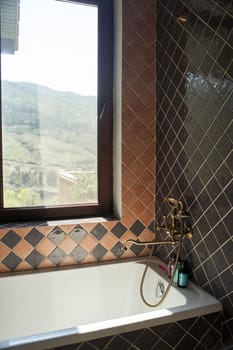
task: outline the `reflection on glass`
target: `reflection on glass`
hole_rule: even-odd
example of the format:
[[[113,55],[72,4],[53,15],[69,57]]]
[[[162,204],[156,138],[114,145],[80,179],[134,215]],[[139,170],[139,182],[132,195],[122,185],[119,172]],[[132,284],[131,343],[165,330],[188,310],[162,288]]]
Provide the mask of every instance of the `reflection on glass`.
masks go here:
[[[97,7],[52,0],[17,0],[1,1],[1,35],[2,107],[4,207],[40,206],[94,202],[98,202],[97,193],[97,49],[97,24],[98,11]]]

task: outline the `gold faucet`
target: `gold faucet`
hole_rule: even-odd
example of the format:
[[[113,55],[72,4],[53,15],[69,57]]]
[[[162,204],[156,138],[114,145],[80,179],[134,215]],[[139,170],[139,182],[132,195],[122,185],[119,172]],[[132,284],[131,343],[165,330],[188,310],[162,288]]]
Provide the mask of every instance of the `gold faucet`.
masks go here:
[[[161,245],[168,244],[173,245],[177,245],[177,241],[173,240],[159,241],[140,241],[138,238],[137,240],[131,239],[127,239],[127,240],[123,242],[123,249],[126,250],[128,249],[127,245],[131,243],[136,245],[148,247],[147,246]]]
[[[165,197],[164,200],[169,207],[169,211],[167,215],[163,215],[161,224],[157,225],[156,229],[158,232],[166,234],[169,238],[169,240],[155,241],[156,240],[148,241],[143,241],[131,239],[127,239],[123,244],[122,249],[126,250],[128,249],[127,245],[131,243],[137,245],[142,246],[167,245],[176,245],[185,237],[191,239],[192,237],[192,231],[190,221],[190,216],[184,208],[182,201],[171,197]]]
[[[169,237],[176,241],[182,236],[183,239],[185,237],[191,239],[192,237],[192,231],[190,221],[190,216],[184,208],[183,203],[182,201],[171,197],[165,197],[165,199],[164,199],[168,206],[170,210],[168,214],[167,215],[163,215],[163,220],[161,225],[157,225],[157,231],[163,233],[167,234]]]

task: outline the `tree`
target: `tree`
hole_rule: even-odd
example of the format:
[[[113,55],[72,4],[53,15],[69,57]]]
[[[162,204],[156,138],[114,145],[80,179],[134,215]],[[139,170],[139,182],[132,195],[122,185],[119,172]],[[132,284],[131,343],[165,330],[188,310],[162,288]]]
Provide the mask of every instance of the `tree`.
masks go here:
[[[40,195],[35,189],[31,187],[27,187],[27,188],[21,188],[17,195],[17,199],[19,203],[20,206],[37,206],[41,205],[41,199]]]

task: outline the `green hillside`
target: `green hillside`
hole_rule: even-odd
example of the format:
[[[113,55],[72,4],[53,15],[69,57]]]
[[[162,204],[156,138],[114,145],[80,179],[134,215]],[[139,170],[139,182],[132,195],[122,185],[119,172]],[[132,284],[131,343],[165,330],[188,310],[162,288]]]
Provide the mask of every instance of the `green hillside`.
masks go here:
[[[20,189],[27,187],[46,187],[46,191],[53,191],[52,185],[55,181],[57,169],[68,171],[93,171],[96,167],[96,106],[97,102],[96,97],[88,96],[83,96],[70,92],[63,92],[54,90],[43,86],[30,83],[3,81],[2,90],[2,101],[3,135],[4,177],[5,189],[17,192]]]

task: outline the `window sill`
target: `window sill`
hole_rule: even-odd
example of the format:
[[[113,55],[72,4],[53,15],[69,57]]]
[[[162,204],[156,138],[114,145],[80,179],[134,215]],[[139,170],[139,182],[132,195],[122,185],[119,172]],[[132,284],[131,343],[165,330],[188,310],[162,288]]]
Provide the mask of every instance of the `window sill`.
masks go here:
[[[108,217],[91,217],[87,218],[71,219],[55,220],[39,221],[19,222],[15,222],[0,224],[0,229],[31,227],[36,227],[43,226],[52,227],[66,225],[73,225],[89,223],[102,223],[112,221],[121,220],[115,216],[110,216]]]

